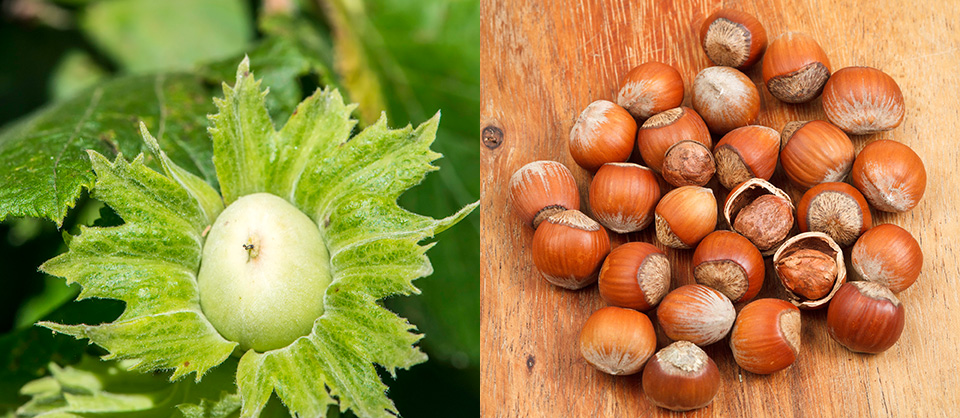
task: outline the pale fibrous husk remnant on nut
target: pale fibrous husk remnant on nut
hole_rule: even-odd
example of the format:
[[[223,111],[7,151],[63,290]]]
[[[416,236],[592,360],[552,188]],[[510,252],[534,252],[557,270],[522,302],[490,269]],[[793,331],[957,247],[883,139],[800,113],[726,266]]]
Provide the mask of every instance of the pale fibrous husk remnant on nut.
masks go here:
[[[758,178],[752,178],[742,183],[733,189],[728,196],[723,209],[723,216],[728,225],[737,232],[752,240],[750,236],[746,235],[741,231],[737,231],[734,227],[737,218],[741,211],[763,195],[773,195],[784,199],[789,207],[791,215],[791,231],[792,229],[792,224],[795,220],[793,214],[795,211],[795,207],[788,194],[773,185],[768,181]],[[778,246],[785,240],[789,234],[789,229],[785,235],[778,242],[770,243],[768,248],[765,244],[766,249],[758,247],[763,255],[766,256],[773,254]],[[755,245],[759,244],[754,242]]]
[[[790,302],[802,309],[815,309],[825,306],[846,280],[846,270],[842,251],[839,245],[826,234],[819,232],[807,232],[792,237],[782,244],[773,257],[774,269],[788,294]],[[836,261],[836,278],[826,295],[818,299],[810,300],[791,290],[784,281],[790,279],[784,279],[781,269],[781,265],[784,260],[803,250],[811,250],[819,252]]]

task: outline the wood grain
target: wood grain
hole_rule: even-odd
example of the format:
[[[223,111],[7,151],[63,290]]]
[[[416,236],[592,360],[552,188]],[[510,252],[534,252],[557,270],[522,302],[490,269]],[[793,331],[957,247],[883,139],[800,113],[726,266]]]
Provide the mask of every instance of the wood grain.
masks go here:
[[[585,206],[590,174],[576,166],[568,153],[567,136],[579,112],[594,99],[613,99],[621,77],[633,66],[653,59],[676,65],[689,87],[683,104],[690,105],[689,88],[696,72],[710,65],[696,38],[701,21],[721,2],[532,0],[484,1],[482,7],[481,148],[482,192],[481,413],[482,417],[633,417],[671,414],[652,406],[641,393],[639,376],[613,377],[596,371],[580,357],[576,342],[580,328],[590,313],[604,305],[595,286],[579,291],[567,291],[548,284],[533,268],[529,246],[534,232],[511,213],[506,192],[509,176],[524,163],[544,159],[560,161],[570,167],[578,181]],[[775,0],[770,2],[728,1],[722,5],[752,13],[763,23],[771,39],[786,31],[804,31],[819,40],[836,69],[853,65],[877,66],[898,81],[906,99],[907,115],[903,125],[888,133],[852,137],[858,150],[874,139],[893,139],[909,145],[924,159],[928,176],[927,193],[917,208],[905,214],[874,213],[876,223],[895,223],[914,233],[926,256],[920,280],[900,295],[906,307],[906,327],[898,344],[880,355],[853,354],[834,342],[825,331],[825,310],[803,313],[801,358],[787,370],[763,377],[738,369],[724,340],[705,349],[719,366],[725,383],[714,403],[690,416],[878,417],[893,416],[957,416],[960,399],[960,245],[958,131],[960,127],[960,2],[912,1]],[[763,110],[757,123],[779,130],[791,120],[825,119],[819,99],[804,105],[780,104],[761,86]],[[692,282],[691,251],[669,250],[674,287]],[[760,297],[783,295],[768,263],[768,275]],[[615,238],[615,242],[636,241],[657,242],[651,230]],[[759,64],[745,73],[761,85]],[[773,182],[786,184],[784,176],[778,171]],[[660,333],[659,348],[669,343]],[[787,188],[795,199],[801,191]]]

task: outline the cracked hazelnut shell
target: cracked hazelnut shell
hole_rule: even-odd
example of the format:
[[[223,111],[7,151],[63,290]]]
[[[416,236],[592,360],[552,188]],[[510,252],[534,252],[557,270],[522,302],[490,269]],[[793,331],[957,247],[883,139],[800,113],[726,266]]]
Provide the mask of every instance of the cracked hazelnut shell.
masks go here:
[[[838,244],[827,235],[819,232],[805,232],[790,238],[777,250],[773,257],[774,270],[784,287],[791,302],[802,309],[814,309],[822,307],[834,296],[839,288],[846,280],[846,270],[842,251]],[[821,297],[811,298],[802,295],[807,289],[814,289],[826,292]],[[807,282],[806,279],[827,280],[829,284]],[[830,269],[824,266],[825,260],[833,260],[835,265]],[[835,272],[835,277],[822,277],[824,271]],[[822,253],[822,257],[814,259],[809,257],[812,252]]]
[[[767,181],[759,178],[751,178],[734,188],[728,195],[723,208],[724,219],[731,228],[751,241],[761,252],[765,256],[772,254],[787,237],[794,223],[793,213],[794,209],[793,203],[787,194]],[[756,201],[762,197],[761,202]]]

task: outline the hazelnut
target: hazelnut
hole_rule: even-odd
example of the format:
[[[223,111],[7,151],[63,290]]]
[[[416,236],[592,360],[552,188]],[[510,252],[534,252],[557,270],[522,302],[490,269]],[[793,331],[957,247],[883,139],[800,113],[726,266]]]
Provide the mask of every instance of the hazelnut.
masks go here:
[[[569,289],[579,289],[596,281],[598,272],[605,258],[610,251],[610,241],[606,231],[601,225],[577,210],[568,210],[548,217],[537,229],[533,237],[532,250],[534,263],[545,279],[558,286]]]
[[[835,260],[826,254],[816,250],[808,249],[801,249],[781,259],[776,264],[775,268],[784,285],[792,292],[810,300],[820,299],[828,294],[832,288],[837,276],[837,268]]]
[[[606,163],[598,170],[592,181],[588,194],[590,206],[596,219],[604,226],[618,233],[636,232],[645,228],[653,221],[654,208],[660,198],[660,186],[654,173],[646,167],[630,163]]]
[[[894,345],[902,333],[905,315],[904,308],[900,301],[889,289],[877,283],[865,281],[847,282],[842,286],[830,304],[827,315],[828,332],[832,338],[851,351],[867,353],[880,353]]]
[[[904,100],[900,89],[896,82],[886,73],[870,67],[847,67],[838,71],[831,76],[824,87],[822,101],[824,111],[830,121],[848,133],[856,135],[869,134],[893,129],[900,125],[904,117]]]
[[[736,363],[743,369],[755,374],[769,374],[787,368],[795,362],[799,354],[801,346],[801,316],[799,310],[788,302],[778,299],[759,299],[744,306],[737,317],[730,335],[730,346]]]
[[[871,228],[872,224],[872,216],[867,202],[861,193],[849,184],[836,182],[818,184],[807,191],[798,203],[797,210],[798,225],[801,232],[815,231],[826,233],[840,245],[844,247],[852,245],[862,233]]]
[[[669,289],[670,283],[670,263],[665,253],[651,244],[640,242],[630,242],[619,246],[612,250],[604,262],[599,274],[598,284],[600,295],[607,304],[622,307],[645,311],[649,310],[658,304]]]
[[[804,188],[808,188],[820,183],[842,181],[850,171],[854,161],[855,153],[853,144],[847,135],[834,125],[824,121],[815,120],[807,122],[791,122],[785,125],[781,135],[781,144],[780,161],[786,175],[796,184]]]
[[[751,178],[761,178],[769,181],[774,172],[778,158],[780,146],[780,133],[770,127],[751,125],[732,130],[724,136],[717,144],[714,150],[717,177],[719,181],[725,188],[730,189]]]
[[[852,182],[875,209],[888,212],[905,212],[915,207],[923,196],[926,184],[926,174],[923,162],[917,154],[906,145],[890,140],[878,140],[864,147],[853,163]]]
[[[685,340],[701,346],[712,344],[720,340],[728,334],[736,316],[733,305],[729,299],[717,290],[709,287],[697,284],[692,284],[679,287],[668,293],[663,299],[657,309],[657,317],[664,333],[673,340]]]
[[[717,230],[711,233],[704,238],[697,247],[693,255],[694,277],[697,283],[711,287],[719,291],[735,303],[747,301],[755,297],[761,289],[764,280],[765,270],[763,258],[759,251],[749,240],[734,232]]]
[[[581,354],[587,362],[601,371],[613,375],[627,375],[639,372],[656,349],[656,335],[650,319],[645,315],[634,310],[615,307],[605,307],[593,313],[585,323],[579,336],[579,343]]]
[[[675,411],[684,411],[701,408],[710,404],[719,391],[721,384],[721,376],[716,365],[701,348],[687,341],[677,341],[657,352],[650,360],[644,370],[642,377],[642,387],[646,397],[656,406]]]
[[[684,95],[684,84],[679,72],[672,66],[657,62],[648,62],[635,67],[627,73],[621,82],[616,102],[637,119],[646,119],[657,113],[680,106]]]
[[[853,247],[851,254],[851,263],[855,272],[861,279],[878,283],[888,288],[895,293],[901,292],[909,287],[918,279],[923,263],[923,256],[922,251],[918,243],[909,232],[893,224],[877,225],[863,234]]]
[[[683,140],[675,144],[668,149],[664,158],[662,174],[665,180],[676,187],[688,185],[703,186],[707,184],[715,172],[715,165],[714,158],[710,150],[702,143],[690,140]]]
[[[663,160],[668,149],[673,145],[684,140],[691,140],[699,142],[711,149],[712,141],[709,131],[703,121],[697,113],[688,107],[678,107],[657,114],[646,120],[637,132],[637,148],[642,158],[650,168],[657,172],[662,172]]]
[[[829,60],[826,54],[817,42],[811,36],[802,33],[788,32],[775,39],[769,46],[762,62],[762,77],[768,90],[775,98],[788,103],[805,103],[817,97],[821,92],[831,73],[831,68]]]
[[[760,196],[740,210],[734,221],[733,228],[754,243],[758,249],[767,250],[782,242],[787,236],[793,224],[792,208],[788,200],[779,196],[767,194]]]
[[[697,186],[683,186],[666,193],[655,208],[655,223],[657,239],[663,244],[671,248],[686,249],[693,248],[704,237],[716,228],[717,208],[716,200],[711,189]]]
[[[580,206],[580,198],[578,189],[575,179],[567,167],[560,163],[553,161],[537,161],[526,164],[516,171],[511,177],[509,185],[509,195],[511,204],[515,211],[524,223],[535,228],[545,219],[554,214],[570,209],[579,210]]]
[[[767,37],[765,29],[755,17],[746,13],[729,9],[719,9],[711,14],[704,22],[700,31],[701,44],[708,58],[716,65],[734,67],[742,70],[751,66],[759,60],[767,46]]]
[[[577,164],[589,171],[597,171],[604,163],[613,162],[624,162],[628,160],[632,152],[637,128],[635,120],[628,112],[613,102],[602,100],[598,100],[591,103],[580,115],[571,131],[569,145],[571,154]]]
[[[794,220],[793,215],[794,205],[787,194],[767,181],[759,178],[752,178],[735,187],[729,194],[724,205],[723,214],[726,221],[735,231],[750,240],[765,255],[773,254],[777,246],[784,241],[792,228]]]
[[[716,66],[707,68],[699,72],[694,81],[692,100],[693,106],[703,119],[711,132],[722,135],[736,128],[748,125],[755,121],[759,114],[760,106],[760,99],[758,90],[751,80],[741,72],[731,67]]]
[[[846,280],[846,270],[841,249],[828,235],[818,232],[807,232],[795,236],[787,240],[776,252],[773,257],[774,270],[784,287],[791,302],[803,309],[814,309],[822,307],[829,301]]]

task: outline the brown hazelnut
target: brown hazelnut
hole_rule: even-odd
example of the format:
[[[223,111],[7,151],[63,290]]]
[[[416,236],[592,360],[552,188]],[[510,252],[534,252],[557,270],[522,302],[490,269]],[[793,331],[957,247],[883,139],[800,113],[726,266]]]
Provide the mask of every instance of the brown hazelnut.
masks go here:
[[[722,381],[719,371],[716,365],[701,348],[687,341],[677,341],[657,352],[649,361],[643,372],[642,379],[642,388],[647,398],[654,404],[660,407],[675,411],[685,411],[701,408],[710,404],[719,391]]]
[[[666,193],[658,204],[655,210],[655,225],[657,238],[663,244],[671,248],[686,249],[693,248],[703,238],[716,229],[717,207],[715,198],[712,189],[695,186],[683,186]]]
[[[679,72],[672,66],[657,62],[648,62],[632,68],[621,82],[616,102],[637,119],[646,119],[657,113],[680,106],[684,95],[684,84]]]
[[[817,97],[821,92],[831,73],[831,68],[829,60],[826,54],[817,42],[810,36],[802,33],[788,32],[775,39],[769,46],[762,62],[762,77],[769,91],[775,98],[788,103],[805,103]]]
[[[763,285],[765,273],[764,261],[759,251],[749,240],[734,232],[718,230],[713,232],[703,239],[697,247],[693,255],[694,277],[697,283],[716,289],[722,293],[735,303],[747,301],[755,297]]]
[[[670,263],[665,253],[651,244],[640,242],[630,242],[619,246],[612,250],[604,262],[599,274],[598,284],[600,295],[607,304],[642,311],[649,310],[658,304],[669,289],[670,283]]]
[[[693,84],[692,102],[694,109],[698,112],[712,133],[724,134],[736,128],[748,125],[754,122],[759,115],[760,105],[760,97],[756,85],[743,73],[731,67],[716,66],[706,68],[698,73]]]
[[[731,190],[724,205],[724,217],[733,230],[750,240],[765,255],[772,254],[776,249],[787,237],[794,223],[793,211],[794,207],[792,202],[786,193],[765,180],[753,177]]]
[[[825,233],[835,240],[838,244],[844,247],[852,245],[862,233],[871,228],[872,224],[872,216],[867,202],[862,194],[849,184],[836,182],[830,182],[817,185],[807,191],[797,205],[797,213],[798,225],[801,232],[815,231]]]
[[[820,183],[842,181],[850,171],[855,155],[853,143],[843,131],[828,122],[816,120],[807,122],[791,122],[785,125],[781,135],[781,144],[780,161],[785,173],[793,182],[802,187],[808,188]]]
[[[852,177],[853,184],[876,209],[888,212],[904,212],[912,209],[917,205],[925,192],[926,174],[923,162],[911,148],[899,142],[888,140],[877,140],[863,148],[853,164]]]
[[[899,86],[890,76],[879,70],[868,67],[848,67],[837,71],[830,78],[824,87],[822,101],[824,111],[830,121],[848,133],[856,135],[861,135],[890,130],[899,126],[904,117],[904,100]]]
[[[880,353],[892,347],[897,341],[902,333],[905,321],[905,310],[899,299],[888,289],[877,283],[865,281],[857,281],[844,284],[837,293],[828,310],[827,317],[828,332],[832,338],[851,351],[867,353]]]
[[[555,285],[569,289],[580,289],[595,282],[603,261],[610,251],[610,241],[606,231],[601,225],[577,210],[568,210],[548,217],[537,229],[532,240],[532,254],[534,264],[546,280]]]
[[[730,189],[751,178],[761,178],[765,180],[770,180],[777,164],[780,146],[780,133],[770,127],[751,125],[732,130],[724,136],[717,144],[714,150],[717,177],[719,181],[725,188]]]
[[[727,335],[735,319],[736,313],[731,301],[716,289],[697,284],[692,284],[676,288],[665,296],[657,309],[657,317],[662,329],[667,336],[673,340],[686,340],[700,346],[704,346],[715,343]]]
[[[715,164],[713,155],[705,145],[699,142],[690,140],[683,140],[675,144],[668,149],[664,158],[662,174],[664,179],[670,184],[678,187],[688,185],[705,186],[715,173]]]
[[[527,164],[516,171],[511,177],[509,185],[509,195],[512,206],[523,222],[535,228],[544,220],[554,214],[570,209],[580,209],[580,197],[576,182],[571,172],[561,163],[553,161],[536,161]]]
[[[629,309],[614,307],[605,307],[593,313],[585,323],[579,336],[580,351],[586,361],[601,371],[613,375],[627,375],[639,372],[656,349],[656,335],[651,321],[645,314]]]
[[[569,147],[571,155],[578,165],[589,171],[597,171],[604,163],[613,162],[624,162],[628,160],[633,150],[637,128],[636,122],[629,112],[612,102],[604,100],[598,100],[591,103],[580,115],[570,133]]]
[[[734,67],[742,70],[751,66],[759,60],[767,46],[767,38],[766,31],[758,20],[752,15],[732,9],[719,9],[711,14],[704,22],[701,27],[700,36],[701,44],[708,58],[716,65]]]
[[[632,163],[606,163],[598,170],[591,183],[588,194],[591,210],[599,223],[620,234],[638,231],[645,228],[653,221],[654,209],[660,198],[660,186],[654,173],[648,168]]]
[[[678,107],[657,114],[646,120],[637,132],[637,148],[642,158],[650,168],[657,172],[662,172],[663,160],[668,149],[676,143],[685,140],[691,140],[699,142],[711,149],[712,141],[708,128],[698,114],[690,108],[684,107]]]
[[[769,374],[787,368],[795,362],[801,350],[801,316],[798,308],[783,300],[770,298],[754,300],[741,309],[730,334],[730,346],[736,363],[743,369],[755,374]]]
[[[923,256],[922,251],[918,243],[909,232],[898,226],[891,224],[885,224],[876,226],[863,234],[853,247],[851,254],[851,263],[855,272],[861,279],[878,283],[897,293],[901,292],[909,287],[918,279],[923,263]]]
[[[775,253],[773,259],[774,271],[784,286],[791,302],[803,309],[814,309],[824,306],[833,296],[846,280],[846,270],[841,249],[828,235],[818,232],[807,232],[795,236],[787,240]],[[829,266],[832,260],[833,266]]]

